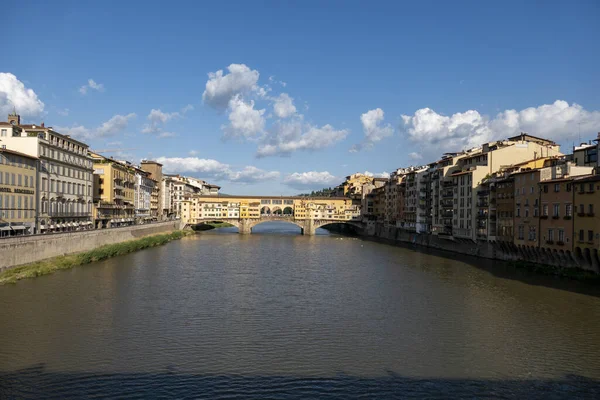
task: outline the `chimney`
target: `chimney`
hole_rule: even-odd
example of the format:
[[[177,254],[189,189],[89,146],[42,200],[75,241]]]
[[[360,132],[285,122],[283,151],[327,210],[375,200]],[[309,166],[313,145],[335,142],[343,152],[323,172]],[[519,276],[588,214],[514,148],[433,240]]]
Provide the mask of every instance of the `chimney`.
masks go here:
[[[43,128],[45,127],[45,123],[43,122],[42,121],[40,126]]]

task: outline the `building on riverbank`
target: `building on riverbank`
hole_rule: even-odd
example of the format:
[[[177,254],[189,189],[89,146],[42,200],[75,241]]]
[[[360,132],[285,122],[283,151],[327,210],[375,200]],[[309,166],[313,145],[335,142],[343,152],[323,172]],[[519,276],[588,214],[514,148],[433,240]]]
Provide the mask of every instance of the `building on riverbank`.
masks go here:
[[[21,124],[20,116],[14,112],[8,115],[8,124],[3,124],[0,134],[5,135],[0,137],[1,144],[12,150],[31,156],[38,159],[37,176],[38,187],[36,191],[35,205],[37,216],[34,233],[59,232],[87,229],[92,228],[92,162],[88,155],[88,145],[63,134],[58,133],[51,127],[46,127],[43,122],[39,125],[29,125]]]
[[[94,225],[96,229],[107,228],[119,226],[131,225],[135,223],[135,170],[132,165],[111,159],[96,153],[90,152],[93,163],[94,173],[93,177],[94,181],[94,206],[93,210],[94,216]]]
[[[148,173],[148,178],[152,179],[155,183],[151,196],[150,213],[153,218],[159,220],[163,220],[164,210],[164,204],[162,192],[162,180],[163,182],[162,164],[151,160],[142,160],[140,167]]]
[[[38,159],[35,157],[4,148],[0,146],[0,237],[31,234],[35,232],[36,210],[37,172]],[[1,132],[8,132],[8,127],[0,123]]]
[[[157,182],[150,178],[150,173],[138,167],[133,167],[135,171],[134,197],[135,213],[135,219],[136,223],[143,223],[151,221],[153,217],[151,213],[152,205],[152,196]]]

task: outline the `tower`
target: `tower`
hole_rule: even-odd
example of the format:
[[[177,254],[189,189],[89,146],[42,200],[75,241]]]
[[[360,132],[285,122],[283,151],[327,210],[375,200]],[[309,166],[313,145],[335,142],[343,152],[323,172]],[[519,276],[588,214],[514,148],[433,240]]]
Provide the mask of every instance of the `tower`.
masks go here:
[[[13,125],[20,125],[20,115],[17,114],[15,109],[13,107],[13,112],[8,115],[8,122]]]

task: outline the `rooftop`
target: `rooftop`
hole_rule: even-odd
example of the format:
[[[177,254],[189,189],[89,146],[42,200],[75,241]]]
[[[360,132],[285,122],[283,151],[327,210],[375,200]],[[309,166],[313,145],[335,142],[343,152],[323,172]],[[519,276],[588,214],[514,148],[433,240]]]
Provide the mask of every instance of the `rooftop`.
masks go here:
[[[9,149],[5,148],[0,148],[0,152],[3,153],[7,153],[17,155],[28,158],[33,159],[38,159],[37,157],[26,154]]]

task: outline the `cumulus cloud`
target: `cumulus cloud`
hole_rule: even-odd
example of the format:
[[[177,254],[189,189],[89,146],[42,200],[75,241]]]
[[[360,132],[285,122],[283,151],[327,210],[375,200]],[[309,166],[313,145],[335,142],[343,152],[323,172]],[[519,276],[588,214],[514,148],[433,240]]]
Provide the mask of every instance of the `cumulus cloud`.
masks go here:
[[[271,180],[279,178],[279,172],[275,171],[267,171],[251,166],[247,166],[240,170],[235,170],[229,165],[213,159],[203,159],[195,157],[174,158],[164,157],[160,157],[156,160],[162,164],[165,172],[172,173],[192,173],[209,179],[222,180],[239,183],[252,183]]]
[[[286,93],[281,93],[278,97],[274,98],[274,107],[273,105],[275,115],[279,118],[287,118],[295,114],[297,110],[293,103],[293,99]]]
[[[272,126],[270,131],[259,146],[257,153],[257,157],[264,157],[278,155],[288,155],[296,151],[313,151],[332,146],[344,139],[348,134],[348,130],[337,130],[328,124],[320,127],[305,123],[300,119],[296,119],[288,122],[279,121]]]
[[[82,86],[79,88],[79,92],[83,95],[87,94],[88,90],[90,89],[102,92],[105,90],[104,85],[96,82],[92,79],[89,79],[87,84]]]
[[[107,121],[102,124],[96,131],[96,135],[101,137],[110,136],[123,132],[127,127],[130,120],[136,117],[136,113],[131,113],[126,115],[116,115]]]
[[[188,104],[179,112],[164,112],[159,109],[152,109],[147,117],[149,123],[145,125],[142,129],[142,133],[157,134],[161,137],[167,137],[164,135],[169,133],[163,131],[161,126],[172,120],[183,117],[186,113],[194,109],[193,105]]]
[[[514,110],[507,110],[499,113],[493,118],[480,114],[477,110],[472,110],[447,116],[442,115],[429,108],[419,109],[412,115],[401,115],[406,135],[411,141],[432,145],[430,152],[457,151],[478,146],[488,141],[501,139],[519,134],[521,132],[527,132],[535,136],[547,138],[556,141],[560,141],[574,138],[579,130],[587,136],[592,135],[600,129],[600,111],[587,111],[581,106],[575,103],[570,104],[562,100],[558,100],[553,103],[524,109],[520,111]]]
[[[390,173],[383,171],[385,172],[378,173],[374,173],[367,171],[366,171],[362,174],[364,175],[372,177],[383,178],[389,178]]]
[[[288,175],[284,178],[283,183],[293,188],[301,190],[306,189],[311,189],[327,187],[334,185],[340,180],[326,171],[322,172],[312,171],[299,173],[297,172]]]
[[[253,138],[262,133],[265,125],[265,119],[264,117],[265,109],[258,110],[254,109],[255,101],[245,102],[239,94],[229,100],[229,119],[230,123],[222,127],[226,137],[241,138]]]
[[[57,126],[53,128],[58,132],[69,135],[77,139],[86,140],[102,137],[107,137],[116,135],[122,133],[128,126],[130,120],[136,117],[136,113],[131,113],[126,115],[116,115],[107,121],[103,123],[96,129],[89,129],[82,125],[74,125],[70,127],[64,126],[66,127]]]
[[[233,170],[229,175],[229,181],[236,182],[249,183],[267,181],[279,178],[280,174],[278,171],[265,171],[256,167],[252,166],[247,166],[240,171],[234,172]]]
[[[224,74],[223,70],[208,73],[209,78],[206,83],[205,90],[203,94],[203,99],[204,103],[214,108],[221,110],[225,110],[228,106],[231,99],[238,94],[244,94],[254,90],[260,89],[257,84],[260,75],[257,70],[252,70],[244,64],[232,64],[226,68],[230,73]]]
[[[384,115],[384,111],[380,108],[370,110],[363,114],[360,117],[365,137],[362,143],[354,145],[350,150],[352,152],[356,152],[366,148],[371,148],[373,144],[378,142],[385,138],[393,135],[393,127],[389,124],[383,125]]]
[[[5,116],[15,109],[20,115],[28,117],[34,117],[40,115],[44,110],[44,104],[33,90],[28,88],[14,75],[10,73],[0,73],[0,112]]]

